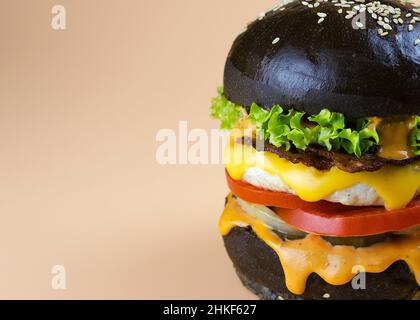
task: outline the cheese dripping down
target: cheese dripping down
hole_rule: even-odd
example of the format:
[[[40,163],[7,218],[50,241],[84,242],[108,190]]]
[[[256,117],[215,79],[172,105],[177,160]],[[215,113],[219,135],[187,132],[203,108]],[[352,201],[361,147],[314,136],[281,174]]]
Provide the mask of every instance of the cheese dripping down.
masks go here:
[[[364,248],[356,248],[348,246],[333,246],[319,236],[309,235],[303,240],[283,241],[268,227],[262,222],[244,212],[233,197],[229,197],[227,205],[219,222],[219,228],[222,235],[227,236],[234,227],[251,227],[258,237],[276,253],[284,271],[287,288],[296,295],[302,295],[305,291],[308,277],[313,273],[318,274],[323,280],[332,285],[344,285],[352,280],[357,275],[352,271],[355,266],[362,266],[367,273],[380,273],[385,271],[393,264],[398,261],[405,261],[415,275],[416,281],[420,286],[420,237],[419,233],[380,243]]]
[[[415,150],[409,145],[409,140],[416,125],[416,117],[412,116],[410,117],[375,118],[371,118],[371,124],[377,128],[380,140],[380,147],[378,151],[378,156],[388,159],[397,160],[403,160],[411,158],[415,156]]]

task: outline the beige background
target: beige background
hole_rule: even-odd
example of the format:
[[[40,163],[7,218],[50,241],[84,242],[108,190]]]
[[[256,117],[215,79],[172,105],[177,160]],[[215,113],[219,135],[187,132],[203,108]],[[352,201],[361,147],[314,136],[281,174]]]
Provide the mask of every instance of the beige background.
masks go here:
[[[177,128],[178,120],[187,120],[190,128],[215,128],[219,125],[208,118],[209,102],[222,78],[224,62],[232,41],[245,24],[271,5],[274,0],[160,0],[64,0],[56,1],[0,0],[0,298],[56,298],[201,299],[254,298],[239,284],[224,249],[216,226],[227,191],[222,166],[160,166],[155,162],[156,134],[160,128]],[[51,9],[54,4],[63,4],[67,10],[67,31],[53,31],[51,27]],[[67,291],[56,291],[51,288],[51,267],[56,264],[63,265],[67,273]]]
[[[208,119],[210,100],[221,81],[225,57],[234,38],[246,23],[271,5],[273,1],[251,0],[210,1],[196,0],[64,0],[56,1],[0,0],[0,298],[172,298],[176,299],[251,298],[236,278],[217,230],[217,224],[227,192],[222,166],[159,166],[155,160],[155,135],[160,128],[177,128],[179,120],[188,120],[189,127],[218,128],[218,123]],[[59,3],[67,8],[67,31],[55,31],[50,27],[52,5]],[[67,291],[56,291],[51,288],[51,267],[57,264],[65,266],[67,274]]]

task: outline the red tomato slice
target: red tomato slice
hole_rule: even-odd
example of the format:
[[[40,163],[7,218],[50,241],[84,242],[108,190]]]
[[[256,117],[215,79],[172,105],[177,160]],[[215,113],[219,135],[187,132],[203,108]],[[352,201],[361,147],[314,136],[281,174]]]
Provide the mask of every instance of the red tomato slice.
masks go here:
[[[227,171],[226,173],[227,181],[229,187],[233,194],[246,201],[256,204],[267,206],[284,208],[289,209],[297,209],[309,206],[318,207],[338,207],[341,205],[326,201],[322,201],[311,203],[305,201],[294,195],[289,193],[267,190],[259,188],[244,182],[232,179]]]
[[[275,211],[280,218],[287,223],[301,230],[309,233],[330,236],[348,237],[357,236],[367,236],[409,229],[420,225],[420,200],[415,200],[407,207],[403,209],[388,211],[383,208],[375,207],[346,207],[341,210],[322,208],[287,209],[275,208]]]
[[[321,201],[314,203],[305,202],[298,197],[287,193],[264,190],[240,181],[235,181],[227,173],[227,178],[229,186],[233,193],[244,200],[249,202],[273,207],[278,216],[287,223],[305,232],[319,235],[343,237],[362,236],[367,236],[404,230],[418,226],[420,226],[420,199],[413,200],[406,208],[396,210],[388,211],[382,207],[359,207],[342,205],[325,201]]]

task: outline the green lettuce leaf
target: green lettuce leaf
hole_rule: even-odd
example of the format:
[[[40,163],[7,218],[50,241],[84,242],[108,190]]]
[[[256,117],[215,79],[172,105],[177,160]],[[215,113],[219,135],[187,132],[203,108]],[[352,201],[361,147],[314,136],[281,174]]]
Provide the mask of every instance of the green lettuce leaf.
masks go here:
[[[251,106],[248,118],[256,127],[258,135],[265,140],[278,147],[283,147],[287,150],[293,147],[302,150],[306,150],[308,146],[312,144],[324,147],[328,150],[340,150],[352,155],[359,157],[366,153],[373,151],[379,144],[379,137],[375,128],[370,128],[368,119],[358,119],[350,126],[346,126],[346,120],[343,114],[332,112],[327,109],[322,110],[319,114],[307,117],[305,113],[294,110],[284,111],[282,107],[278,105],[273,106],[269,112],[254,103]],[[242,115],[242,107],[234,104],[226,99],[223,95],[223,89],[219,87],[219,93],[218,97],[213,99],[212,104],[212,116],[222,121],[222,129],[232,129],[235,125]],[[420,132],[415,142],[420,148]]]
[[[224,92],[223,87],[218,87],[218,96],[212,99],[211,112],[211,117],[215,119],[219,119],[221,122],[221,129],[225,130],[229,130],[233,129],[242,116],[242,107],[235,104],[226,99]]]
[[[375,129],[369,128],[369,121],[358,121],[359,130],[346,128],[345,121],[345,117],[339,113],[333,113],[326,109],[322,110],[318,115],[307,117],[307,121],[304,120],[305,113],[291,109],[285,114],[280,106],[275,106],[271,111],[267,111],[253,103],[249,117],[250,121],[259,129],[265,130],[265,139],[277,147],[284,147],[288,150],[293,146],[298,149],[305,150],[311,144],[319,145],[324,147],[328,150],[342,150],[349,154],[353,154],[359,157],[368,152],[373,150],[379,143],[379,136]]]
[[[414,130],[410,140],[411,144],[411,146],[415,149],[415,153],[416,155],[420,155],[420,116],[417,116],[416,119],[416,126]]]

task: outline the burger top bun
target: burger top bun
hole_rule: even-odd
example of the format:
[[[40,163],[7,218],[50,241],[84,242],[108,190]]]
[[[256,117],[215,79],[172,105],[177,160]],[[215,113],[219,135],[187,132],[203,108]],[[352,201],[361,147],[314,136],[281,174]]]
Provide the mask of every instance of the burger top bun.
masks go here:
[[[224,80],[225,96],[231,101],[243,106],[249,106],[254,102],[267,109],[277,104],[286,109],[293,108],[313,115],[325,108],[353,117],[408,115],[420,115],[420,9],[416,5],[393,0],[373,1],[362,0],[348,1],[344,0],[308,1],[294,1],[283,7],[277,5],[254,21],[235,41],[226,62]]]

